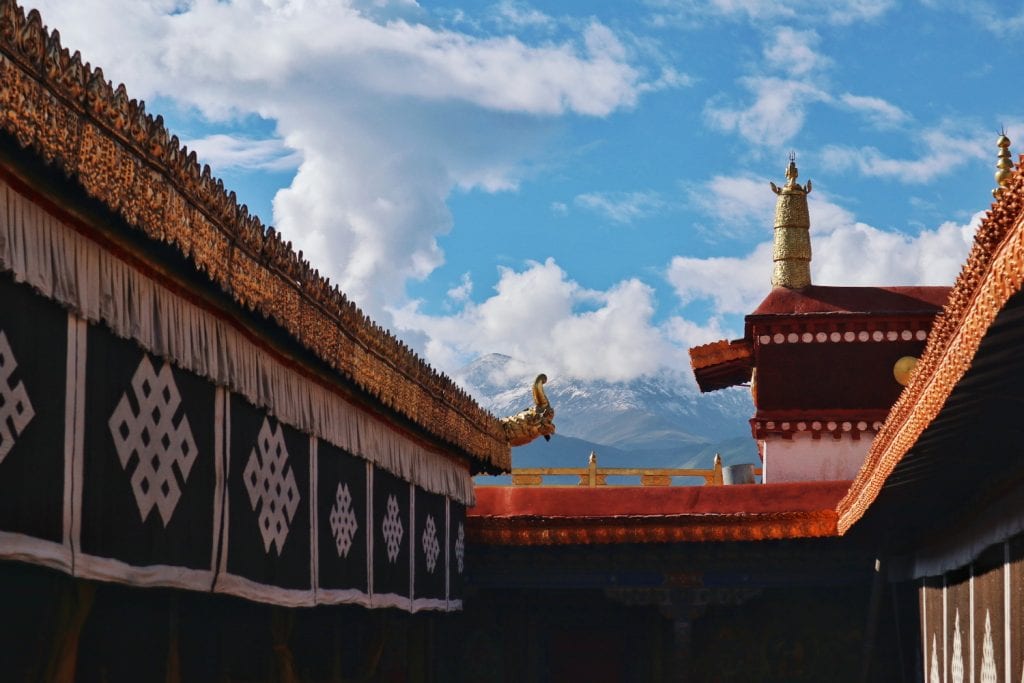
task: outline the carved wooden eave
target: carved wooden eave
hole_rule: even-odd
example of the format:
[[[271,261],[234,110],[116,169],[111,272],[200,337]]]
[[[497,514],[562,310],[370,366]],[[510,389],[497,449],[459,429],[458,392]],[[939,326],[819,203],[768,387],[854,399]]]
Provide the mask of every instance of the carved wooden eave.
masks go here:
[[[708,392],[750,382],[753,368],[753,353],[752,346],[748,340],[721,340],[689,349],[692,369],[701,392]]]
[[[379,404],[491,469],[506,470],[510,464],[510,450],[501,424],[449,378],[430,367],[399,340],[365,316],[359,308],[306,261],[279,233],[250,214],[198,158],[165,129],[162,118],[146,114],[144,102],[129,98],[123,85],[113,86],[101,72],[61,46],[58,31],[47,32],[37,11],[27,12],[11,0],[0,0],[0,129],[23,147],[41,157],[131,226],[153,240],[171,245],[236,303],[278,324],[298,343]]]
[[[937,317],[911,382],[899,397],[874,441],[863,466],[848,493],[838,506],[840,534],[848,531],[868,510],[897,466],[943,409],[954,388],[970,368],[983,339],[997,317],[1013,296],[1020,292],[1024,283],[1024,175],[1019,164],[977,229],[973,246],[941,314]]]

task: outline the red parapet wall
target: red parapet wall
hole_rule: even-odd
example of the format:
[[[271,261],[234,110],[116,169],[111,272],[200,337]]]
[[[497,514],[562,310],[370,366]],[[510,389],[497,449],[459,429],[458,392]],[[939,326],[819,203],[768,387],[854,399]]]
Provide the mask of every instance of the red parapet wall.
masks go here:
[[[589,488],[559,487],[482,487],[477,489],[477,504],[466,513],[470,541],[495,545],[550,545],[571,544],[755,540],[831,536],[836,535],[836,505],[849,489],[849,482],[803,482],[783,484],[716,487],[669,487],[656,489],[639,487]]]

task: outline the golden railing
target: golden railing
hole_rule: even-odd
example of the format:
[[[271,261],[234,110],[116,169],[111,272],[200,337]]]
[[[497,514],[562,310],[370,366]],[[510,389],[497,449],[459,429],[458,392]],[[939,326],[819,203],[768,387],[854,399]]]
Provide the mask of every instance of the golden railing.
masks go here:
[[[705,486],[719,486],[723,484],[721,457],[716,453],[713,467],[709,469],[685,468],[612,468],[598,467],[596,454],[591,453],[587,468],[531,468],[511,469],[511,486],[540,486],[544,484],[544,478],[550,476],[578,476],[578,486],[591,487],[608,486],[607,478],[624,476],[639,477],[640,485],[646,487],[671,486],[675,477],[703,478]],[[754,476],[760,476],[762,472],[761,468],[754,468]]]

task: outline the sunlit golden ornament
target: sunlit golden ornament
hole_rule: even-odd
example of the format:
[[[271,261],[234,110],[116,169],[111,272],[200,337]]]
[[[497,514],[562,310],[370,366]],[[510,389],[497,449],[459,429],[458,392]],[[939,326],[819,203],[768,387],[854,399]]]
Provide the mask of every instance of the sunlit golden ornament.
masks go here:
[[[782,188],[770,183],[773,192],[778,196],[775,215],[773,257],[774,265],[771,283],[773,287],[785,287],[791,289],[803,289],[811,284],[810,268],[811,254],[811,246],[809,234],[809,215],[806,195],[811,191],[811,181],[804,186],[796,182],[798,172],[795,160],[795,154],[790,154],[789,164],[786,173],[787,182]]]
[[[1010,150],[1011,140],[1006,136],[1005,131],[1002,131],[997,141],[997,147],[999,147],[998,160],[996,165],[997,169],[994,177],[998,187],[992,191],[993,196],[998,199],[1001,195],[1003,190],[1007,185],[1013,169],[1012,156]]]
[[[893,374],[897,382],[903,386],[907,386],[916,370],[918,359],[910,356],[905,356],[898,359],[894,365],[893,370]]]

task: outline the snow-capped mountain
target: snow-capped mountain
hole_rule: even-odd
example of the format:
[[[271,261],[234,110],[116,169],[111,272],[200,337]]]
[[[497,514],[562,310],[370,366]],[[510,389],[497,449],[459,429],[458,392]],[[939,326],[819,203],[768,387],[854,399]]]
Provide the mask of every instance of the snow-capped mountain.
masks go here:
[[[754,413],[749,391],[741,387],[702,395],[684,376],[668,374],[625,382],[588,381],[550,374],[545,390],[556,413],[555,422],[560,436],[574,438],[575,443],[563,443],[559,451],[583,450],[578,440],[605,447],[604,451],[615,460],[634,459],[637,465],[658,466],[706,466],[702,459],[711,459],[718,446],[726,461],[755,462],[757,455],[749,432],[748,419]],[[483,406],[498,416],[512,415],[532,405],[531,387],[533,378],[544,370],[501,354],[490,354],[474,361],[457,373],[457,380],[479,400]],[[533,461],[534,455],[555,450],[535,443],[514,451],[517,462],[522,456]],[[627,463],[613,463],[602,457],[602,464],[620,466]],[[689,464],[695,457],[700,463]]]

